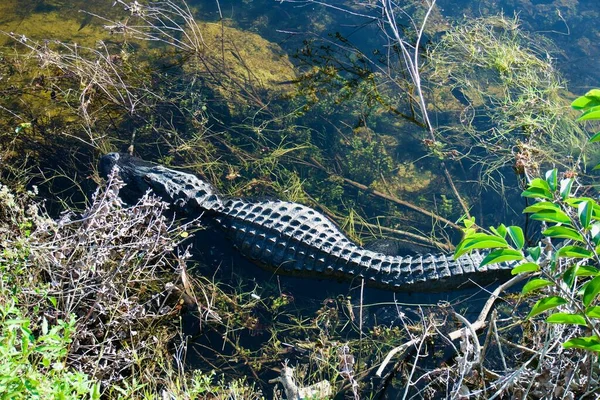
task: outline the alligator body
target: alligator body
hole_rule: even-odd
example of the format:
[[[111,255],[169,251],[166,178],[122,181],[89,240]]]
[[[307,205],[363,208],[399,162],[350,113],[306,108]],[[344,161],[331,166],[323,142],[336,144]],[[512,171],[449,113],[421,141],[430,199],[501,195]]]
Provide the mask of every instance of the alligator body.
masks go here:
[[[296,203],[281,201],[251,201],[246,199],[224,198],[209,184],[191,174],[173,170],[126,155],[111,152],[101,158],[100,172],[106,176],[115,166],[124,182],[130,197],[138,197],[149,189],[188,215],[204,214],[204,221],[209,220],[225,233],[242,254],[257,264],[275,271],[299,276],[334,277],[349,280],[364,278],[366,284],[396,291],[441,291],[455,289],[466,283],[486,284],[509,275],[512,265],[505,263],[478,267],[484,256],[477,253],[462,256],[455,261],[451,255],[439,254],[427,254],[414,257],[382,254],[360,247],[348,239],[331,220],[313,209]]]

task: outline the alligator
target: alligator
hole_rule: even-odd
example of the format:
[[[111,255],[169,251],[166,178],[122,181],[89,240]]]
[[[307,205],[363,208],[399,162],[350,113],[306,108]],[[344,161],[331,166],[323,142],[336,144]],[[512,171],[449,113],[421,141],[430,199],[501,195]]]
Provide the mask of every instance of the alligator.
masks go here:
[[[451,254],[425,254],[414,256],[390,255],[364,248],[349,240],[331,220],[314,209],[297,203],[275,200],[254,201],[242,198],[228,198],[220,195],[213,186],[194,175],[171,169],[123,153],[110,153],[100,158],[99,167],[101,175],[107,176],[114,167],[126,185],[120,195],[129,199],[138,197],[150,190],[167,202],[172,204],[177,212],[190,216],[202,215],[202,222],[214,225],[216,229],[221,230],[241,253],[256,264],[282,274],[323,278],[329,277],[346,280],[364,279],[365,284],[395,291],[427,291],[436,292],[456,289],[465,285],[486,284],[508,277],[513,266],[509,263],[490,264],[480,267],[484,254],[476,252],[462,256],[455,260]]]

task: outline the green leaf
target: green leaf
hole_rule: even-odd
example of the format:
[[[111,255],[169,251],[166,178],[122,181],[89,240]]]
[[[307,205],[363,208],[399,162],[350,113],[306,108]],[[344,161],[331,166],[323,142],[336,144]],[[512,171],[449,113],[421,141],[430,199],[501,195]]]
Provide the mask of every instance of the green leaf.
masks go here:
[[[548,191],[541,188],[533,187],[530,188],[522,192],[521,196],[523,197],[534,198],[544,198],[550,200],[554,199],[553,198],[552,194]]]
[[[567,304],[568,301],[561,297],[557,296],[550,296],[541,299],[533,306],[527,318],[530,318],[550,309],[557,307],[561,305]]]
[[[596,89],[592,89],[583,96],[579,97],[572,102],[571,107],[578,110],[583,110],[600,104],[600,98],[597,92],[600,92],[600,90]]]
[[[558,171],[555,167],[554,169],[546,171],[545,175],[545,179],[548,184],[551,191],[555,191],[557,188],[557,183]]]
[[[545,287],[554,285],[554,283],[545,279],[539,278],[531,279],[531,280],[525,284],[522,290],[522,294],[526,294],[528,293],[542,288]]]
[[[598,245],[600,242],[600,223],[596,222],[597,223],[592,224],[590,229],[590,233],[592,237],[594,244]]]
[[[503,223],[496,228],[492,227],[489,228],[492,233],[496,236],[504,238],[506,237],[506,228]]]
[[[530,216],[531,219],[540,221],[560,223],[564,224],[571,225],[571,221],[568,215],[561,210],[557,209],[553,210],[547,209],[549,210],[541,210]]]
[[[600,291],[600,276],[596,276],[586,285],[583,296],[583,304],[587,307],[593,302],[597,295]]]
[[[531,247],[527,249],[527,252],[534,262],[535,261],[539,260],[539,259],[541,255],[541,248],[539,245],[536,247]]]
[[[462,255],[466,253],[475,249],[503,248],[509,247],[505,239],[497,236],[484,234],[485,233],[475,233],[470,235],[461,241],[455,250],[454,258],[456,259]]]
[[[508,261],[518,261],[524,258],[521,252],[517,250],[511,249],[500,249],[491,252],[481,261],[480,267],[490,264],[498,263]]]
[[[540,269],[539,265],[533,262],[528,262],[519,265],[515,267],[511,270],[511,274],[514,275],[525,273],[536,272],[540,270]]]
[[[567,287],[571,288],[574,285],[576,273],[579,267],[578,265],[574,265],[566,270],[563,274],[563,280],[567,286]]]
[[[517,249],[521,250],[525,244],[525,240],[524,236],[523,231],[520,226],[510,226],[506,228],[506,231],[508,235],[511,239],[515,245]]]
[[[597,336],[590,336],[592,337],[587,337],[573,338],[565,342],[562,346],[566,349],[575,348],[587,350],[596,352],[600,351],[600,341]]]
[[[545,201],[541,201],[533,204],[527,207],[523,210],[523,213],[532,213],[544,210],[559,210],[560,208],[558,205],[552,202]]]
[[[592,136],[588,141],[588,142],[592,143],[600,141],[600,132],[598,132]]]
[[[600,306],[592,306],[594,307],[589,307],[585,312],[586,315],[591,318],[600,318]]]
[[[586,249],[576,246],[564,246],[559,249],[557,253],[557,257],[563,257],[584,258],[590,258],[594,256],[594,253]]]
[[[475,217],[470,217],[472,218],[464,218],[463,221],[462,221],[465,227],[465,228],[469,229],[470,228],[474,225],[475,225]]]
[[[561,180],[560,189],[560,194],[562,199],[565,200],[569,197],[574,180],[573,178],[569,178],[567,179],[563,179]]]
[[[575,207],[579,205],[581,202],[588,201],[594,201],[594,199],[589,197],[570,197],[572,198],[565,199],[565,202],[570,205]]]
[[[571,240],[583,242],[584,240],[583,236],[576,230],[572,228],[564,226],[551,226],[542,232],[543,235],[549,237],[554,238],[558,238],[571,239]]]
[[[596,120],[600,119],[600,106],[596,106],[591,108],[583,113],[577,120],[579,121]]]
[[[563,274],[563,279],[565,283],[566,283],[568,287],[572,287],[575,282],[575,277],[584,276],[584,277],[589,276],[597,276],[599,273],[598,269],[590,266],[582,265],[574,265],[566,270]]]
[[[587,229],[590,225],[592,217],[593,209],[593,202],[589,201],[583,201],[578,206],[578,214],[580,222],[584,229]]]
[[[600,271],[596,268],[591,266],[583,265],[578,267],[575,276],[596,276],[600,274]]]
[[[560,313],[556,313],[547,317],[546,322],[551,323],[578,325],[587,326],[587,323],[583,315],[578,314]]]
[[[586,96],[582,96],[577,99],[572,103],[572,108],[584,111],[584,116],[586,112],[593,111],[596,107],[600,105],[600,103],[598,99]]]

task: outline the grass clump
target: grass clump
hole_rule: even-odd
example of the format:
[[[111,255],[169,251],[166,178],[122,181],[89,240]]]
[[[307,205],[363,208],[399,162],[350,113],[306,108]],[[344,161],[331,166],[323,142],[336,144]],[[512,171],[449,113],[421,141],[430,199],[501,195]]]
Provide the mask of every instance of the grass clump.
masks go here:
[[[527,170],[534,175],[539,172],[538,167],[545,163],[558,163],[571,168],[573,159],[581,154],[585,141],[583,131],[566,111],[569,103],[565,100],[565,83],[553,64],[550,54],[551,47],[548,42],[521,29],[517,18],[511,19],[501,15],[468,20],[450,29],[428,53],[428,65],[431,81],[441,88],[446,86],[450,90],[438,95],[446,113],[451,112],[457,113],[459,123],[440,129],[440,140],[476,165],[480,173],[480,183],[498,188],[502,180],[500,168],[511,165],[520,174]]]

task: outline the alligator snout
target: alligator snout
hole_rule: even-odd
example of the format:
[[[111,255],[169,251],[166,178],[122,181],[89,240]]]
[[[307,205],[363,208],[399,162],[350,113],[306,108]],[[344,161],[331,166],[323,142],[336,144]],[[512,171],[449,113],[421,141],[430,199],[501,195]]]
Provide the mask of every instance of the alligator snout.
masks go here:
[[[99,172],[102,178],[107,178],[109,174],[117,163],[120,158],[120,154],[115,152],[113,153],[109,153],[101,157],[98,166]]]

